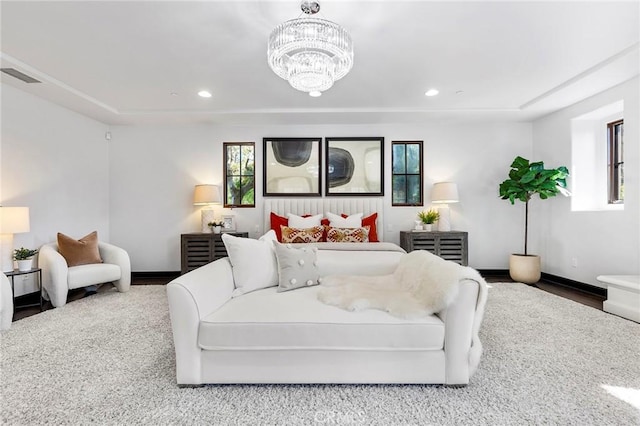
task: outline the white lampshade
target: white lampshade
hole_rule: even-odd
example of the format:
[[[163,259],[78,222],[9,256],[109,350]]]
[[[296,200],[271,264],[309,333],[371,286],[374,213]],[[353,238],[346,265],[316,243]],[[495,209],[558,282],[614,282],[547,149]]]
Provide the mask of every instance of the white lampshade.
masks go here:
[[[29,207],[0,207],[0,234],[12,234],[30,232],[29,211]]]
[[[447,204],[451,203],[455,203],[459,202],[457,184],[450,182],[440,182],[434,184],[432,189],[431,198],[432,203],[443,203]]]
[[[221,199],[220,192],[218,186],[214,185],[206,184],[201,185],[196,185],[194,192],[194,205],[200,205],[221,204]]]
[[[440,216],[438,222],[438,231],[446,232],[451,231],[450,211],[447,204],[459,202],[457,184],[450,182],[438,182],[433,185],[431,196],[431,202],[435,204],[441,204],[443,205],[437,209]]]

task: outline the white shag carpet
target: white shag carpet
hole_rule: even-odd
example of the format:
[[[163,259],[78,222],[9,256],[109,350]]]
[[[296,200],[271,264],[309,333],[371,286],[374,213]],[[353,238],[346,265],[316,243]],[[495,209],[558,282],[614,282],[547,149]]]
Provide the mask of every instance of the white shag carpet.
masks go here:
[[[165,286],[133,286],[129,293],[104,292],[16,322],[9,331],[1,333],[0,423],[10,425],[64,424],[153,425],[296,425],[351,424],[382,425],[640,425],[640,325],[521,284],[493,282],[481,334],[485,351],[479,367],[469,386],[463,388],[411,385],[234,385],[178,388],[175,383],[174,357]]]

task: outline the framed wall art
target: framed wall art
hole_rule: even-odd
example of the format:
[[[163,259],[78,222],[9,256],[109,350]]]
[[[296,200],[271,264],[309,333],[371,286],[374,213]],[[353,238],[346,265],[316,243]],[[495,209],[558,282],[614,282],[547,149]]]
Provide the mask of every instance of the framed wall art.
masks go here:
[[[384,137],[332,137],[325,138],[326,174],[327,183],[326,190],[326,196],[384,196]]]
[[[263,138],[263,196],[322,196],[321,159],[321,144],[322,138]]]

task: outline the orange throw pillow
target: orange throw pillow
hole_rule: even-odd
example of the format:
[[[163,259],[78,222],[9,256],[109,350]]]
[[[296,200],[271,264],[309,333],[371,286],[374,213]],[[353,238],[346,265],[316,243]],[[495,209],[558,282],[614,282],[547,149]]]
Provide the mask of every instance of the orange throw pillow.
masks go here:
[[[88,264],[103,263],[98,248],[98,239],[97,230],[80,239],[76,240],[68,236],[61,233],[57,234],[58,251],[65,259],[69,267]]]
[[[324,234],[324,227],[320,226],[309,228],[304,229],[294,228],[284,226],[281,228],[283,243],[313,243],[320,242]]]

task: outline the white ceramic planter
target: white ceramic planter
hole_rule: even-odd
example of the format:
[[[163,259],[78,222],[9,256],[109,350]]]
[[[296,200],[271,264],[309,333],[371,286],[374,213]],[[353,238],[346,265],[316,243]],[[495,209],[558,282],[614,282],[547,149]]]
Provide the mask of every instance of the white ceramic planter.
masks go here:
[[[529,284],[533,284],[539,281],[541,277],[541,266],[540,257],[536,255],[531,255],[513,254],[510,256],[509,267],[510,277],[515,281]]]
[[[27,259],[25,260],[17,260],[19,272],[20,271],[28,271],[32,269],[33,259]]]

